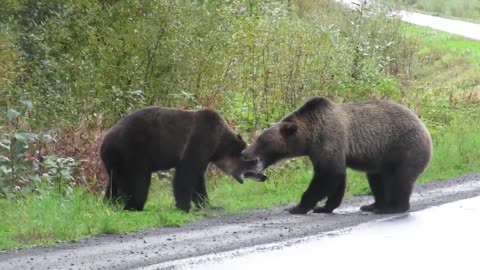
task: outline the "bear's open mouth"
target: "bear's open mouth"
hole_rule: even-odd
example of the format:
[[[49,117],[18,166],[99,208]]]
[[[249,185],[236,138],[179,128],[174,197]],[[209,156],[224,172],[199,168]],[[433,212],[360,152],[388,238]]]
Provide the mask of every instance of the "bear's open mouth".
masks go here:
[[[265,162],[259,157],[250,158],[242,157],[242,160],[249,162],[254,162],[255,166],[254,170],[256,171],[257,172],[263,171],[267,166],[265,166]],[[251,171],[247,173],[255,174],[255,172],[253,171]]]
[[[233,176],[235,180],[241,184],[245,183],[244,182],[243,178],[243,174],[241,175],[235,175]]]
[[[242,175],[244,178],[248,178],[254,180],[258,182],[264,182],[267,178],[267,176],[261,173],[253,171],[248,171],[242,174],[244,175]]]
[[[257,182],[264,182],[267,178],[267,176],[259,172],[253,171],[249,171],[236,175],[232,176],[241,184],[245,183],[244,182],[244,178],[252,179],[253,180]]]

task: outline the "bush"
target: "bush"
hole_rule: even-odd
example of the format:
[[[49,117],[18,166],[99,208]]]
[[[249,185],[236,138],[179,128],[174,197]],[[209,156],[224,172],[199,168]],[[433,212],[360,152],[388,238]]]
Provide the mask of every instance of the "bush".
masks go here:
[[[74,1],[46,0],[42,1],[26,0],[17,14],[19,33],[17,44],[22,54],[22,73],[9,103],[12,107],[19,98],[28,98],[36,103],[35,120],[49,128],[59,124],[75,124],[77,119],[96,114],[102,114],[109,124],[131,110],[148,105],[156,105],[188,108],[213,107],[244,124],[240,127],[245,130],[257,129],[282,116],[309,96],[321,94],[333,97],[359,98],[373,95],[382,96],[385,73],[399,73],[398,68],[393,72],[391,67],[407,59],[398,60],[403,41],[397,21],[384,18],[382,11],[360,8],[354,11],[345,10],[330,1],[319,1],[330,6],[331,16],[310,18],[297,15],[306,13],[285,1],[228,1],[224,2],[142,1],[134,0],[101,2],[90,0]]]
[[[51,187],[55,187],[59,194],[70,193],[75,182],[72,176],[74,168],[79,165],[74,159],[69,157],[65,158],[56,156],[45,156],[37,155],[38,146],[45,138],[34,133],[20,129],[25,125],[25,119],[22,118],[22,114],[12,108],[6,113],[10,124],[6,127],[1,127],[3,133],[0,138],[0,197],[5,198],[11,198],[15,199],[21,197],[24,193],[45,191]],[[31,109],[31,102],[24,100],[22,102],[26,107],[25,111]]]
[[[331,0],[262,1],[248,0],[212,1],[131,0],[119,1],[71,0],[24,0],[19,2],[11,2],[3,12],[9,16],[16,32],[13,37],[17,54],[16,79],[0,89],[8,109],[24,106],[18,100],[31,100],[35,110],[28,110],[28,128],[38,134],[48,133],[55,139],[42,144],[39,156],[57,155],[83,161],[76,172],[64,171],[89,188],[98,192],[103,184],[102,169],[97,153],[102,133],[123,115],[135,109],[149,105],[194,109],[208,106],[218,110],[239,133],[252,133],[281,118],[310,96],[325,95],[337,101],[387,96],[400,100],[405,97],[394,76],[408,76],[414,48],[404,36],[398,19],[384,17],[387,11],[375,6],[360,6],[355,10],[346,9]],[[58,159],[53,163],[60,167],[66,160]],[[0,123],[8,123],[8,119],[0,117]],[[76,163],[67,163],[67,168],[75,167]]]

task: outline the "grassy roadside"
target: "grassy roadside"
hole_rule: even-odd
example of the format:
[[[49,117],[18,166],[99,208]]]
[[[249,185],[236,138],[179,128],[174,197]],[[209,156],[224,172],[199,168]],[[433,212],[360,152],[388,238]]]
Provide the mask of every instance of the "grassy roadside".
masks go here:
[[[194,221],[211,215],[237,213],[253,209],[296,203],[307,186],[312,173],[310,167],[299,166],[291,169],[282,169],[282,172],[270,172],[270,180],[262,184],[248,181],[244,185],[240,185],[228,177],[222,177],[209,185],[209,192],[213,206],[221,206],[226,209],[220,212],[204,210],[190,214],[185,214],[174,209],[170,185],[165,181],[154,181],[145,212],[140,213],[119,211],[116,207],[104,204],[100,198],[78,189],[67,199],[51,192],[44,196],[31,196],[19,203],[0,200],[0,213],[4,221],[0,228],[0,249],[38,245],[54,245],[57,241],[74,240],[92,235],[130,232],[149,228],[169,226],[178,226],[185,222]],[[480,169],[480,152],[477,147],[480,143],[480,128],[477,124],[480,118],[478,117],[466,123],[457,122],[434,136],[434,156],[431,164],[418,182],[422,182],[444,179]],[[349,170],[347,196],[364,195],[369,193],[368,185],[363,175]]]
[[[190,214],[185,214],[174,209],[169,183],[165,181],[154,181],[145,212],[138,213],[118,211],[116,207],[103,204],[102,199],[77,188],[68,199],[52,192],[41,196],[29,196],[25,200],[15,201],[0,200],[0,215],[3,221],[0,225],[0,249],[38,245],[50,245],[60,241],[74,240],[91,235],[128,232],[163,226],[175,226],[207,216],[229,213],[236,213],[257,208],[265,208],[297,202],[302,193],[307,186],[311,176],[311,168],[299,162],[289,162],[288,165],[272,168],[269,172],[270,180],[262,184],[247,181],[244,185],[240,185],[230,178],[224,177],[209,182],[209,193],[213,205],[225,207],[225,211],[219,212],[206,210]],[[478,70],[480,55],[480,47],[478,43],[435,31],[419,27],[407,26],[407,34],[421,38],[418,53],[419,62],[415,68],[414,80],[406,83],[404,87],[416,91],[432,91],[436,101],[445,97],[451,106],[445,109],[441,102],[437,114],[448,121],[448,125],[438,126],[435,121],[426,123],[431,130],[434,141],[434,154],[432,162],[427,171],[421,177],[420,182],[432,181],[480,170],[480,125],[480,117],[478,96],[480,77]],[[369,190],[363,174],[349,171],[348,196],[368,194]],[[428,102],[432,101],[427,99],[419,102]]]
[[[270,170],[269,180],[263,184],[249,181],[242,185],[227,177],[209,183],[209,194],[213,205],[225,207],[224,212],[204,210],[190,214],[185,214],[174,209],[170,186],[168,181],[154,181],[145,211],[140,213],[119,211],[116,207],[104,204],[100,198],[77,188],[68,199],[52,192],[42,196],[31,196],[19,203],[0,199],[0,214],[4,221],[0,228],[0,249],[38,245],[52,245],[58,241],[73,240],[93,235],[130,232],[150,228],[170,226],[176,226],[212,215],[237,213],[249,210],[288,204],[297,202],[309,183],[312,172],[310,166],[301,166],[302,162],[293,162],[299,166],[277,172],[279,165]],[[473,120],[469,123],[455,124],[434,137],[435,150],[432,163],[419,181],[426,182],[451,177],[480,169],[480,152],[477,147],[480,143],[480,128]],[[370,194],[367,182],[361,173],[349,171],[347,196]]]
[[[480,119],[480,43],[454,35],[423,27],[407,24],[405,28],[407,36],[418,39],[421,44],[416,54],[418,60],[416,64],[414,78],[408,87],[417,91],[431,91],[438,103],[437,117],[439,122],[444,121],[450,122],[447,126],[436,125],[436,123],[427,123],[431,131],[434,142],[434,154],[432,162],[428,170],[422,176],[419,182],[424,182],[451,177],[467,172],[480,171],[480,151],[478,147],[480,143],[479,127]],[[420,102],[430,103],[432,100]],[[430,120],[437,118],[429,116]]]

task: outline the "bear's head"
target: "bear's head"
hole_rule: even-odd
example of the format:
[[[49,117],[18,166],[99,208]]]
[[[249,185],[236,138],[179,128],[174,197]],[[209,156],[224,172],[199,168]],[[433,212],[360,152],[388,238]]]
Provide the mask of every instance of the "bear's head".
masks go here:
[[[242,151],[242,159],[246,161],[254,161],[257,165],[257,171],[261,171],[273,164],[283,159],[304,155],[305,149],[305,138],[299,130],[298,124],[293,122],[287,122],[283,121],[275,124],[261,133],[257,139],[252,144]]]
[[[261,173],[257,169],[257,165],[256,161],[250,160],[244,160],[241,155],[242,151],[246,148],[246,144],[240,135],[228,132],[224,137],[221,144],[217,158],[212,162],[220,169],[227,174],[228,174],[235,178],[239,183],[243,183],[244,178],[249,178],[256,181],[261,182],[265,181],[268,177]]]

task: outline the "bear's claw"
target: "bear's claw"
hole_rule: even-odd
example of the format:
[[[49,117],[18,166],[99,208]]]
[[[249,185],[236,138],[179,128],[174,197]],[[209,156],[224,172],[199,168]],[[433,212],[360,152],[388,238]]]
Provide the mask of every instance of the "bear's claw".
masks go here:
[[[296,205],[298,206],[295,206],[291,208],[287,209],[290,214],[296,214],[300,215],[300,214],[304,215],[302,214],[306,214],[311,210],[306,208]]]
[[[376,207],[375,203],[371,203],[373,204],[364,205],[360,207],[360,210],[366,212],[373,212],[376,208]]]
[[[332,213],[333,211],[333,209],[329,209],[323,206],[318,206],[314,208],[313,211],[315,213]]]

